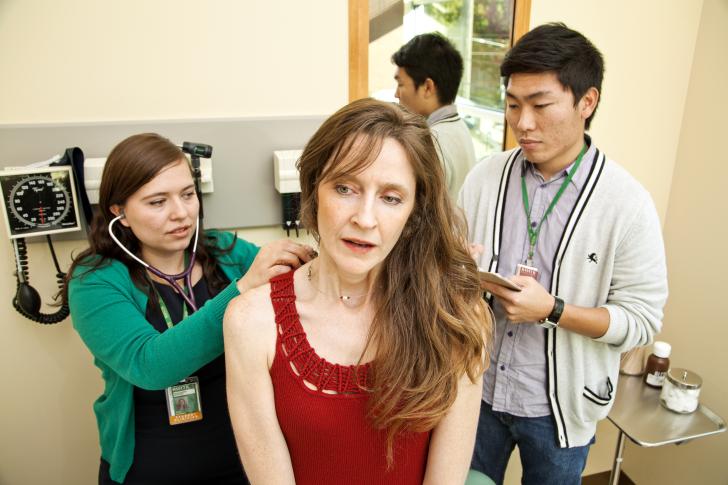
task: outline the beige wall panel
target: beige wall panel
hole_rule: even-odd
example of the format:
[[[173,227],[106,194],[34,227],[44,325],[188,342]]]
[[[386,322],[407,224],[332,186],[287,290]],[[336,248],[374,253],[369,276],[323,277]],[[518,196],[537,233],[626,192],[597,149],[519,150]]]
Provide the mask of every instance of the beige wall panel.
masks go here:
[[[269,115],[322,114],[331,112],[347,102],[347,2],[332,0],[312,2],[285,0],[253,1],[217,0],[209,2],[189,0],[130,1],[116,2],[85,0],[5,0],[0,3],[0,65],[5,66],[0,93],[0,123],[15,123],[196,118]]]

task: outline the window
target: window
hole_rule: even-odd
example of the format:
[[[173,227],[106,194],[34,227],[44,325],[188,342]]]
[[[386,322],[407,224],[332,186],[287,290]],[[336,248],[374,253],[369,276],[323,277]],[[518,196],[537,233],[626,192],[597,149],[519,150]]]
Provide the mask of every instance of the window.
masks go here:
[[[414,36],[424,33],[437,31],[446,36],[458,49],[463,57],[464,72],[456,102],[459,111],[469,128],[473,139],[477,159],[503,149],[505,136],[504,109],[504,89],[500,78],[499,67],[515,33],[517,37],[527,30],[530,0],[368,0],[369,21],[368,72],[362,74],[365,80],[368,74],[368,94],[376,98],[393,101],[395,84],[393,78],[395,69],[390,60],[392,54]]]

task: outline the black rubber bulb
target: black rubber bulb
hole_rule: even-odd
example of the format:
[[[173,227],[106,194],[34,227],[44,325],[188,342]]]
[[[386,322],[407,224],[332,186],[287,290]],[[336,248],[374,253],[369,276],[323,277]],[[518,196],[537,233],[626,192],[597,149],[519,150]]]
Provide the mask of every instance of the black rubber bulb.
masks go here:
[[[41,306],[41,298],[38,292],[33,287],[26,283],[20,283],[16,295],[17,301],[20,307],[26,312],[33,315],[38,314]]]

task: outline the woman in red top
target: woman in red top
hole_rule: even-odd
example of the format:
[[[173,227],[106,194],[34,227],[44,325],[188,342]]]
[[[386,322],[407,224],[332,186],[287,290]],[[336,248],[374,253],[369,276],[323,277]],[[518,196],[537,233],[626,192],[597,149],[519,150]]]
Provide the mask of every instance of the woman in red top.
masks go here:
[[[479,410],[485,349],[491,330],[489,313],[481,297],[476,266],[468,253],[464,224],[448,198],[442,167],[424,118],[407,113],[396,105],[361,99],[341,109],[325,122],[308,143],[299,162],[303,221],[320,243],[319,257],[298,269],[235,299],[227,309],[224,325],[229,408],[238,447],[247,475],[253,484],[421,484],[464,483],[472,454]]]

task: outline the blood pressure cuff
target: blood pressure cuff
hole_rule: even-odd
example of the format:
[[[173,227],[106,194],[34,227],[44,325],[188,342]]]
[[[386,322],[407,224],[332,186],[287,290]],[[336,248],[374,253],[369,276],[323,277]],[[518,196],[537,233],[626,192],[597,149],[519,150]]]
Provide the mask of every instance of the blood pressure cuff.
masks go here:
[[[90,229],[93,216],[92,209],[86,192],[84,174],[84,152],[78,147],[72,147],[65,150],[64,154],[60,160],[51,164],[53,166],[63,166],[70,165],[74,173],[75,186],[78,199],[87,225]]]

